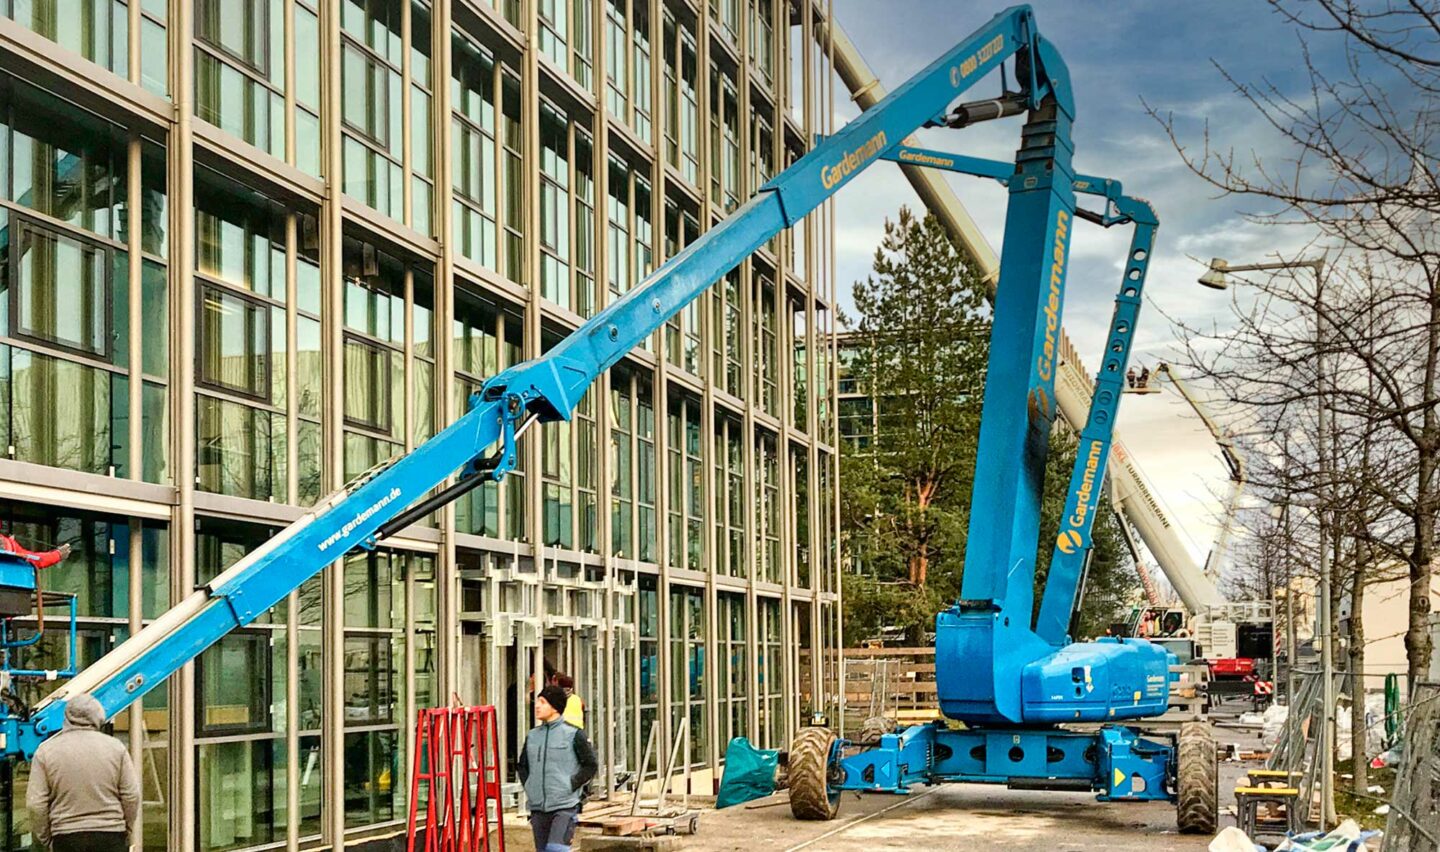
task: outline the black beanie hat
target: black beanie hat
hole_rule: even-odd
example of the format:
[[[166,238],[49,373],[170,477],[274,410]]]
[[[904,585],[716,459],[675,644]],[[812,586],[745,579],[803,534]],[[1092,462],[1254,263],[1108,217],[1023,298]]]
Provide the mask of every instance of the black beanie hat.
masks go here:
[[[552,684],[544,687],[539,693],[539,697],[543,698],[559,713],[563,714],[568,698],[565,692],[561,687]]]

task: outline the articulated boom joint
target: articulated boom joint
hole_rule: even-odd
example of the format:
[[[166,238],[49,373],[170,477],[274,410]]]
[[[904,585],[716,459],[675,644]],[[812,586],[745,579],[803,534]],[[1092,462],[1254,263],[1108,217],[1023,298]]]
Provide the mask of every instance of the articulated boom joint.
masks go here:
[[[504,401],[499,412],[501,423],[501,435],[494,453],[489,456],[478,456],[466,465],[462,472],[462,478],[476,476],[485,480],[498,481],[515,469],[517,462],[517,438],[535,417],[527,413],[527,407],[522,396],[516,393],[506,393],[500,398]],[[471,395],[470,405],[472,409],[484,403],[484,392]]]

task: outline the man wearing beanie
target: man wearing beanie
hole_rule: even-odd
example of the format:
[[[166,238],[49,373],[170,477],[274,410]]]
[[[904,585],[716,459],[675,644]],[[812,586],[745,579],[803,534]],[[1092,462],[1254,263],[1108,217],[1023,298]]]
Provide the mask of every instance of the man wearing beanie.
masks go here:
[[[552,684],[543,688],[535,699],[534,712],[538,724],[528,733],[517,767],[529,806],[535,849],[539,852],[569,852],[583,798],[583,789],[596,774],[598,765],[594,752],[583,730],[565,722],[562,716],[568,697],[562,687]]]
[[[66,703],[62,732],[41,745],[33,757],[26,799],[35,840],[55,852],[124,852],[128,847],[128,835],[134,826],[140,807],[139,781],[126,745],[101,730],[106,718],[99,701],[87,694],[78,694]]]

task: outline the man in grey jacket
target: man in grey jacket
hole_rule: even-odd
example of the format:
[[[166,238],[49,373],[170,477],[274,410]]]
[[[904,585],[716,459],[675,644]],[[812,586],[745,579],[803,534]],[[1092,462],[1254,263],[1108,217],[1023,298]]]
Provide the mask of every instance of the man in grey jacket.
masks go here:
[[[123,743],[100,730],[106,721],[102,706],[94,697],[84,693],[68,700],[62,732],[39,746],[32,760],[26,800],[33,834],[38,842],[56,852],[126,852],[128,837],[136,822],[141,802],[138,778],[128,750]]]
[[[599,765],[585,732],[564,721],[562,715],[568,696],[557,685],[548,685],[536,696],[534,713],[539,724],[528,733],[517,767],[528,802],[536,852],[569,852],[583,798],[583,789],[596,774]]]

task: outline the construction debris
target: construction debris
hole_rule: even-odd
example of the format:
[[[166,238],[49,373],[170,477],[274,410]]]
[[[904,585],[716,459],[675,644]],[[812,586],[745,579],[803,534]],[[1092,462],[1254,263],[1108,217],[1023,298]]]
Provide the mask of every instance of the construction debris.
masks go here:
[[[1256,852],[1258,846],[1242,831],[1232,825],[1223,829],[1211,842],[1208,847],[1209,852]]]
[[[643,817],[625,817],[608,817],[598,821],[602,835],[611,836],[628,836],[640,834],[647,830],[651,822]]]
[[[1346,819],[1328,833],[1315,832],[1297,835],[1286,840],[1276,847],[1275,852],[1367,852],[1370,848],[1366,842],[1373,840],[1378,842],[1382,832],[1362,830],[1353,820]]]
[[[1378,841],[1381,836],[1381,832],[1363,830],[1352,820],[1345,820],[1329,833],[1315,832],[1293,835],[1276,846],[1274,852],[1369,852],[1368,841]],[[1209,852],[1266,852],[1266,847],[1255,843],[1245,832],[1232,825],[1219,832],[1209,845]]]

